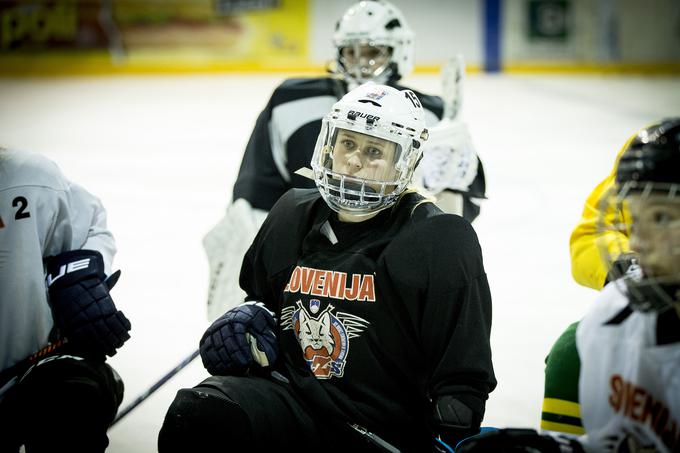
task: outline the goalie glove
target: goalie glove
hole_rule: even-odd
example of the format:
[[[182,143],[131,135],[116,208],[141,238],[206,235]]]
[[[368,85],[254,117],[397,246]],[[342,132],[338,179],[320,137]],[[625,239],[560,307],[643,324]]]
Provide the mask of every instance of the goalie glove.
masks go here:
[[[278,347],[277,340],[274,330],[276,326],[276,320],[273,313],[260,302],[247,302],[230,310],[214,322],[205,332],[200,342],[200,353],[204,366],[211,375],[224,375],[241,374],[254,364],[264,367],[268,367],[274,363],[278,355]]]
[[[46,258],[47,275],[46,280],[54,321],[61,334],[68,339],[70,352],[88,359],[104,359],[103,355],[113,356],[116,352],[130,337],[129,332],[131,328],[130,322],[121,311],[117,309],[109,293],[110,289],[114,286],[121,272],[119,270],[106,279],[102,254],[93,250],[75,250]]]
[[[443,120],[429,130],[429,138],[424,147],[422,160],[416,171],[414,181],[432,193],[436,195],[445,190],[451,190],[456,192],[467,193],[477,174],[478,166],[478,157],[473,146],[466,126],[460,121]],[[475,196],[483,196],[483,194],[471,194]]]

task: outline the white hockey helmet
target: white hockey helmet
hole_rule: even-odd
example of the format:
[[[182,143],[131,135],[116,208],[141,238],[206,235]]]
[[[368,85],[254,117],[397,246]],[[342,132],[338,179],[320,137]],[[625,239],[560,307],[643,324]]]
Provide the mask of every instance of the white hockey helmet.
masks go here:
[[[371,214],[393,205],[410,182],[415,168],[422,155],[422,146],[428,135],[424,118],[424,111],[416,95],[410,90],[400,90],[384,85],[367,82],[348,93],[334,105],[331,111],[323,118],[321,131],[317,141],[311,163],[316,184],[323,198],[333,210],[361,216]]]
[[[412,72],[414,61],[414,35],[400,10],[386,0],[367,0],[356,3],[347,10],[337,24],[333,39],[337,52],[337,71],[351,83],[358,85],[367,81],[374,81],[379,84],[399,80]]]

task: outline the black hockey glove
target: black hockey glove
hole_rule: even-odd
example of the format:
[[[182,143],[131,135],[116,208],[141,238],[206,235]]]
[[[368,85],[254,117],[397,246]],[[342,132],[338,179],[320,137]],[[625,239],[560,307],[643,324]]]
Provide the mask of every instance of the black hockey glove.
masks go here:
[[[46,263],[49,300],[55,323],[61,334],[68,339],[70,352],[88,359],[104,360],[104,355],[113,356],[130,336],[128,332],[131,328],[130,322],[121,311],[117,310],[110,296],[109,291],[117,281],[121,271],[114,272],[107,281],[104,271],[103,258],[99,252],[91,250],[75,250],[47,258]]]
[[[504,453],[519,453],[523,452],[530,453],[584,453],[583,449],[577,440],[564,437],[555,437],[547,435],[541,435],[532,429],[523,429],[507,428],[483,433],[465,440],[455,449],[456,453],[483,453],[487,452]]]
[[[271,366],[276,360],[278,353],[277,339],[274,330],[276,326],[276,321],[273,313],[266,308],[261,302],[247,302],[228,311],[214,322],[205,332],[200,342],[200,353],[204,366],[211,375],[221,375],[240,374],[244,372],[252,365],[256,363],[263,367]]]

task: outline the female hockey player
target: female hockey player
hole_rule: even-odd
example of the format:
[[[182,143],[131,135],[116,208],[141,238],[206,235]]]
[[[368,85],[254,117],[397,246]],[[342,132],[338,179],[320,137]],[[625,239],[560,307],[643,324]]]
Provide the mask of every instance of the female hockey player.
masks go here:
[[[620,156],[615,175],[614,194],[603,198],[612,201],[610,207],[601,209],[601,213],[610,212],[629,213],[613,218],[602,219],[599,223],[607,226],[611,232],[625,231],[624,245],[603,244],[604,254],[614,250],[616,257],[623,246],[629,247],[639,258],[639,271],[628,273],[605,286],[590,310],[574,329],[571,341],[563,341],[562,368],[566,372],[559,380],[563,393],[577,396],[577,401],[570,406],[571,418],[566,428],[553,430],[579,434],[568,427],[582,427],[579,440],[586,452],[680,452],[680,118],[673,118],[650,126],[637,133]],[[463,451],[519,451],[518,445],[535,447],[540,437],[525,434],[511,438],[507,432],[485,435],[470,442]],[[561,451],[555,443],[552,450],[547,449],[537,451]],[[574,349],[573,353],[567,350],[570,345]]]
[[[316,78],[299,78],[286,80],[276,89],[257,120],[246,148],[233,191],[233,200],[224,217],[205,237],[204,244],[210,267],[210,280],[208,300],[208,316],[211,321],[239,302],[244,294],[239,290],[237,273],[247,246],[251,242],[267,213],[278,199],[290,188],[314,188],[313,182],[295,172],[308,165],[321,127],[321,120],[333,105],[348,91],[369,80],[402,89],[398,82],[412,71],[414,60],[414,35],[401,11],[388,1],[359,1],[348,8],[338,23],[332,39],[337,52],[332,76]],[[447,79],[445,92],[446,106],[439,97],[416,93],[425,110],[425,119],[430,131],[430,139],[421,164],[417,182],[437,196],[439,206],[447,212],[461,215],[471,222],[480,213],[479,205],[485,194],[484,172],[473,146],[465,123],[457,115],[460,106],[463,69],[462,61]]]
[[[159,436],[159,451],[214,451],[220,449],[264,451],[273,446],[284,451],[338,451],[356,447],[357,451],[432,451],[436,435],[453,445],[456,440],[478,431],[489,392],[496,386],[490,353],[491,300],[479,243],[470,224],[460,217],[443,213],[434,204],[407,188],[427,138],[423,109],[415,93],[369,82],[346,94],[325,117],[311,164],[317,189],[294,189],[286,193],[273,208],[246,254],[241,271],[241,283],[248,301],[227,312],[209,327],[200,342],[201,358],[212,376],[194,388],[180,390],[168,411]]]
[[[659,127],[660,123],[656,123],[642,129],[631,136],[617,155],[613,171],[592,191],[585,204],[582,217],[570,236],[570,248],[572,263],[572,273],[577,283],[599,290],[608,282],[619,278],[628,272],[633,273],[640,271],[636,261],[636,254],[630,247],[629,240],[631,217],[626,207],[608,202],[608,197],[615,188],[618,163],[622,156],[634,143],[638,144],[649,129]],[[571,365],[577,359],[575,348],[575,335],[577,323],[572,323],[558,339],[552,347],[546,361],[544,398],[541,416],[541,426],[544,430],[574,434],[583,434],[584,430],[579,417],[578,398],[577,388],[573,385],[564,385],[564,382],[572,382],[578,375],[578,368]]]
[[[620,157],[616,175],[617,199],[631,213],[630,248],[638,255],[641,273],[627,275],[605,287],[597,302],[579,325],[576,332],[576,344],[581,363],[579,386],[581,417],[586,434],[582,441],[588,451],[648,451],[671,452],[680,451],[680,117],[648,127],[640,132]],[[613,223],[613,229],[620,230],[627,227],[628,222],[625,218]]]
[[[39,155],[0,148],[0,337],[0,452],[18,452],[22,444],[28,452],[103,452],[108,444],[106,431],[123,397],[123,386],[117,374],[105,361],[105,355],[113,356],[129,337],[130,323],[121,311],[117,310],[109,293],[119,273],[107,280],[116,249],[113,237],[106,225],[106,213],[99,200],[79,186],[66,180],[54,163]]]

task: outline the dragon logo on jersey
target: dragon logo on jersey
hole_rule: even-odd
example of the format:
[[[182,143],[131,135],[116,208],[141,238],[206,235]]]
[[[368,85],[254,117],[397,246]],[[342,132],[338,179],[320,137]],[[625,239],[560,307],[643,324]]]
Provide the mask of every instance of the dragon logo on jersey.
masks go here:
[[[349,351],[350,339],[359,336],[370,323],[362,318],[346,313],[339,312],[333,314],[334,307],[330,304],[316,316],[312,316],[319,311],[318,305],[319,301],[314,299],[310,303],[309,312],[303,305],[301,300],[297,301],[295,305],[282,309],[281,320],[283,330],[293,330],[303,352],[305,359],[314,375],[319,379],[329,379],[335,376],[342,378]]]

